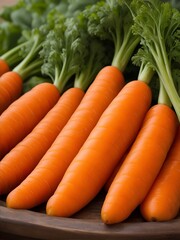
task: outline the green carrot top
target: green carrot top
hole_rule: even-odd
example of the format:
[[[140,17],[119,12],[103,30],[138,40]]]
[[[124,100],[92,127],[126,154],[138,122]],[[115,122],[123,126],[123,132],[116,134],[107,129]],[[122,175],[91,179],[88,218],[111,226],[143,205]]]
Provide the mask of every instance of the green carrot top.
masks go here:
[[[146,1],[138,0],[132,0],[133,4],[140,6],[135,12],[131,7],[129,1],[124,1],[130,8],[133,16],[134,22],[132,29],[134,35],[139,36],[141,39],[140,43],[142,47],[138,52],[138,56],[144,63],[148,63],[157,73],[159,78],[162,83],[175,110],[179,119],[180,119],[180,97],[178,93],[177,86],[180,80],[176,78],[176,82],[173,76],[174,62],[180,62],[180,36],[179,32],[180,22],[180,12],[176,9],[172,7],[170,3],[163,3],[159,0],[144,0]]]
[[[59,16],[55,26],[48,34],[43,44],[43,48],[40,54],[44,62],[42,66],[42,73],[49,76],[57,87],[61,93],[63,92],[69,82],[75,79],[74,85],[83,89],[85,91],[97,73],[108,61],[108,54],[106,54],[106,49],[99,39],[93,38],[88,34],[86,22],[83,13],[80,13],[72,17]]]
[[[23,78],[29,77],[29,73],[34,74],[41,71],[40,66],[42,62],[42,59],[34,62],[35,58],[39,58],[38,53],[40,49],[41,45],[49,31],[52,29],[58,20],[60,14],[67,18],[77,14],[84,9],[86,5],[95,3],[97,0],[82,1],[58,0],[19,0],[15,5],[9,6],[3,8],[0,13],[0,17],[2,20],[0,27],[0,39],[1,43],[0,50],[1,59],[4,59],[12,69],[18,64],[21,64],[16,68],[14,70],[19,72]]]
[[[53,27],[55,23],[54,18],[52,21],[51,12],[55,10],[60,14],[65,13],[64,4],[58,2],[54,0],[48,1],[23,0],[19,0],[17,4],[3,8],[0,15],[3,21],[0,27],[0,40],[2,40],[2,43],[0,47],[1,59],[5,60],[10,67],[21,75],[24,80],[31,74],[32,75],[40,71],[40,66],[42,62],[39,59],[38,53],[45,38],[48,31]],[[3,26],[8,26],[7,30],[3,31]]]
[[[60,5],[59,1],[51,0],[37,0],[39,1],[31,0],[20,0],[15,3],[15,4],[1,8],[0,15],[1,22],[0,29],[0,40],[1,44],[0,49],[0,55],[4,54],[5,53],[9,50],[15,47],[19,44],[19,40],[21,39],[23,29],[24,30],[32,30],[33,28],[37,28],[39,27],[46,22],[47,13],[58,6],[58,7],[60,11]],[[64,9],[63,10],[61,6],[62,13]]]
[[[125,4],[121,3],[121,1],[113,0],[108,0],[104,1],[100,1],[93,5],[89,7],[87,7],[84,13],[88,21],[88,30],[90,35],[99,37],[99,38],[104,40],[108,40],[112,42],[114,47],[114,55],[112,60],[111,65],[118,67],[122,71],[124,71],[135,49],[139,42],[139,36],[132,35],[132,29],[133,19],[131,13]]]

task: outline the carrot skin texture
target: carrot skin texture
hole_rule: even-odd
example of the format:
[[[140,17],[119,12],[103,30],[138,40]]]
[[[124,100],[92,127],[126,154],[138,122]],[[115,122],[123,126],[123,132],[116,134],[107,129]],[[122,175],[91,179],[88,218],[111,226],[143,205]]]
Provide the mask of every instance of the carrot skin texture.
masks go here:
[[[31,208],[40,204],[48,200],[51,195],[53,194],[57,187],[70,163],[73,159],[96,124],[103,112],[124,85],[124,79],[122,73],[115,67],[107,66],[100,71],[93,82],[88,89],[80,104],[52,145],[36,167],[24,181],[7,196],[7,206],[13,208]]]
[[[60,95],[57,89],[53,84],[49,83],[43,83],[36,86],[30,91],[23,95],[15,101],[4,111],[0,117],[0,159],[6,155],[10,150],[26,136],[27,136],[38,123],[56,103],[58,100]]]
[[[142,204],[141,203],[140,209],[141,213],[145,220],[150,221],[167,221],[171,220],[176,217],[180,209],[180,126],[179,126],[176,137],[172,146],[168,154],[164,164],[160,172],[153,185]]]
[[[0,114],[2,114],[2,112],[8,108],[8,106],[21,96],[22,92],[23,85],[21,84],[23,83],[22,79],[18,73],[11,71],[4,73],[0,78]]]
[[[0,162],[0,194],[7,194],[21,183],[35,167],[51,145],[59,133],[65,125],[69,119],[72,114],[75,110],[84,96],[84,92],[79,88],[71,88],[66,91],[61,97],[57,103],[47,114],[36,126],[30,134],[26,137],[9,152]]]
[[[0,76],[1,76],[5,73],[9,71],[10,71],[9,65],[7,64],[5,60],[1,59],[0,60]]]
[[[162,104],[152,106],[146,116],[143,124],[138,134],[138,135],[121,167],[112,183],[106,196],[101,211],[101,215],[102,221],[106,224],[112,224],[120,222],[128,218],[136,207],[141,204],[147,194],[159,172],[161,168],[175,136],[178,124],[178,120],[174,111],[167,106]]]
[[[151,92],[149,87],[145,83],[138,81],[133,81],[125,85],[125,86],[111,103],[107,109],[105,110],[97,124],[76,156],[68,168],[64,176],[52,197],[47,201],[46,211],[48,215],[68,217],[74,214],[85,206],[96,196],[112,173],[113,170],[120,159],[132,143],[142,123],[145,114],[150,107],[151,99]],[[133,119],[129,126],[129,129],[125,128],[129,119]],[[138,96],[135,102],[134,96]]]

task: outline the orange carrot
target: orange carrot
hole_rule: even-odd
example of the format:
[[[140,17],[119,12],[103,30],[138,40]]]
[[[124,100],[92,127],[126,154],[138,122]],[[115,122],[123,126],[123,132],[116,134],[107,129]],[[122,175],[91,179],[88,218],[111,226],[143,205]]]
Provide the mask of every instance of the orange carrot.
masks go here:
[[[9,70],[8,74],[2,75],[1,74],[1,78],[3,76],[4,91],[1,93],[0,91],[0,100],[4,100],[1,104],[5,103],[5,106],[3,106],[3,109],[6,109],[13,101],[19,97],[23,91],[23,81],[27,80],[30,77],[35,74],[40,74],[41,72],[41,67],[43,63],[43,59],[40,57],[39,53],[42,48],[42,42],[44,41],[45,37],[43,32],[36,29],[37,30],[34,29],[29,36],[29,38],[26,42],[26,40],[21,43],[10,49],[2,55],[0,56],[1,60],[5,61],[11,70]],[[16,88],[13,88],[14,84],[15,84]],[[15,83],[15,82],[18,77],[18,81]],[[12,79],[15,78],[14,80]]]
[[[145,114],[150,107],[151,99],[151,92],[148,86],[144,82],[138,81],[133,81],[125,85],[125,86],[104,112],[95,127],[78,153],[73,160],[56,190],[53,196],[48,200],[46,209],[48,215],[53,215],[67,217],[77,212],[93,199],[104,185],[107,180],[108,179],[119,160],[128,149],[138,132],[143,120]],[[134,119],[131,122],[130,119]]]
[[[54,141],[58,134],[62,129],[65,125],[70,117],[77,107],[84,96],[84,92],[79,88],[70,88],[64,93],[57,103],[38,124],[29,135],[28,135],[18,144],[1,160],[0,165],[0,194],[7,194],[23,181],[34,168]]]
[[[22,56],[18,58],[18,53],[16,57],[16,52],[21,51],[21,47],[25,47],[25,43],[23,43],[17,46],[13,49],[1,56],[1,61],[5,61],[10,67],[14,63],[18,64],[10,71],[10,69],[8,72],[4,71],[5,72],[1,75],[0,81],[0,85],[2,85],[2,89],[0,91],[0,114],[15,100],[20,97],[22,92],[23,92],[23,81],[25,80],[33,74],[39,73],[40,71],[43,60],[39,58],[37,58],[37,52],[39,52],[39,48],[40,44],[39,41],[33,41],[33,45],[31,49],[27,55],[21,60]]]
[[[0,80],[1,89],[0,90],[0,113],[1,115],[3,111],[6,110],[9,105],[14,102],[14,100],[18,99],[21,95],[23,91],[23,81],[29,76],[34,73],[35,74],[38,72],[40,72],[40,67],[42,64],[42,60],[37,59],[34,63],[34,70],[32,70],[33,63],[32,63],[27,67],[24,66],[23,71],[18,70],[18,67],[22,65],[19,64],[16,68],[1,75]],[[17,67],[17,71],[16,69]]]
[[[22,91],[22,79],[18,73],[14,72],[6,72],[8,73],[4,73],[0,78],[0,114],[13,102],[21,95]]]
[[[9,70],[9,65],[7,64],[5,60],[1,59],[0,60],[0,76],[9,71],[10,69]]]
[[[141,212],[143,217],[148,221],[166,221],[171,220],[176,217],[180,209],[180,126],[179,126],[176,137],[167,156],[164,164],[161,170],[152,187],[140,207]]]
[[[80,149],[86,139],[96,124],[103,112],[124,85],[124,79],[122,74],[116,67],[108,66],[100,71],[93,82],[88,89],[80,104],[66,125],[57,137],[52,145],[36,167],[24,181],[7,196],[7,206],[14,208],[31,208],[48,200],[55,190],[62,178],[68,166]]]
[[[0,57],[0,102],[0,114],[15,100],[21,95],[22,91],[22,87],[23,87],[22,83],[22,79],[20,75],[18,73],[14,72],[11,73],[10,68],[9,60],[12,59],[12,55],[16,55],[14,51],[11,50],[9,51]],[[18,56],[15,56],[17,57],[13,59],[16,59],[15,63],[19,60]],[[16,46],[17,50],[19,49]],[[10,63],[12,63],[11,60]]]
[[[1,114],[0,119],[0,159],[3,157],[19,142],[28,134],[32,131],[32,130],[37,124],[57,102],[59,98],[59,92],[57,88],[53,84],[49,83],[43,83],[38,85],[28,92],[15,101]]]
[[[156,104],[148,111],[141,129],[128,154],[116,176],[111,185],[105,199],[102,207],[101,216],[104,223],[109,224],[113,224],[127,219],[135,208],[140,204],[141,204],[151,187],[160,170],[176,134],[178,123],[177,115],[175,113],[171,108],[164,104]]]

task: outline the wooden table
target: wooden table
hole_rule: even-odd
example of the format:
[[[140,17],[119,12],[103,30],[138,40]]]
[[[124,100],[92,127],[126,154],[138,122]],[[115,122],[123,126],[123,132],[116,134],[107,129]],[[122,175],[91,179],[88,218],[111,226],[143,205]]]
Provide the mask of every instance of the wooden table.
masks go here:
[[[91,203],[72,217],[68,218],[53,217],[45,215],[45,204],[30,211],[28,210],[19,210],[6,208],[5,203],[5,197],[2,201],[0,197],[0,240],[66,240],[141,240],[180,240],[180,215],[175,219],[171,221],[158,223],[159,222],[153,222],[149,223],[144,221],[141,216],[138,207],[127,220],[121,223],[110,226],[103,224],[100,218],[101,207],[105,196],[105,192],[101,192]]]

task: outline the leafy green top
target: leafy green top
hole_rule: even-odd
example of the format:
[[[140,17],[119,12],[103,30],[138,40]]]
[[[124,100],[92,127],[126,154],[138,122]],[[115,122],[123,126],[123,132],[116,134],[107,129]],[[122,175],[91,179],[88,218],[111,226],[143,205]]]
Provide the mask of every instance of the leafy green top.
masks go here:
[[[44,63],[42,66],[42,73],[49,76],[57,87],[61,93],[63,92],[66,86],[72,78],[76,76],[75,86],[82,87],[80,88],[86,89],[89,84],[92,80],[93,66],[95,70],[96,68],[95,74],[98,68],[103,66],[105,59],[107,59],[104,53],[103,48],[98,40],[91,38],[87,31],[87,27],[84,15],[80,13],[75,16],[71,17],[66,17],[62,15],[59,15],[59,19],[55,25],[54,29],[49,32],[43,44],[43,48],[40,54],[44,61]],[[99,61],[97,65],[99,67],[94,67],[95,56]],[[99,50],[95,53],[95,52],[99,46]],[[92,44],[94,48],[92,52]],[[96,57],[100,55],[104,57]]]
[[[122,3],[116,0],[108,0],[104,1],[102,0],[91,6],[86,8],[84,11],[84,15],[86,16],[88,22],[87,24],[90,35],[98,37],[101,39],[111,41],[114,45],[114,55],[111,65],[118,67],[122,71],[124,71],[135,48],[139,42],[139,37],[132,34],[132,30],[131,28],[133,23],[133,19],[131,14],[128,8]]]
[[[156,71],[158,75],[160,80],[163,84],[165,89],[176,112],[179,119],[180,119],[180,98],[176,88],[175,80],[173,78],[173,74],[172,74],[174,66],[173,62],[180,62],[180,12],[176,9],[172,8],[171,4],[167,3],[163,3],[159,0],[133,0],[133,4],[140,6],[135,12],[131,7],[134,20],[132,30],[134,34],[141,37],[140,43],[142,46],[137,55],[134,59],[136,63],[140,60],[145,64],[149,64],[150,67]],[[124,0],[128,6],[129,5],[129,1]]]

